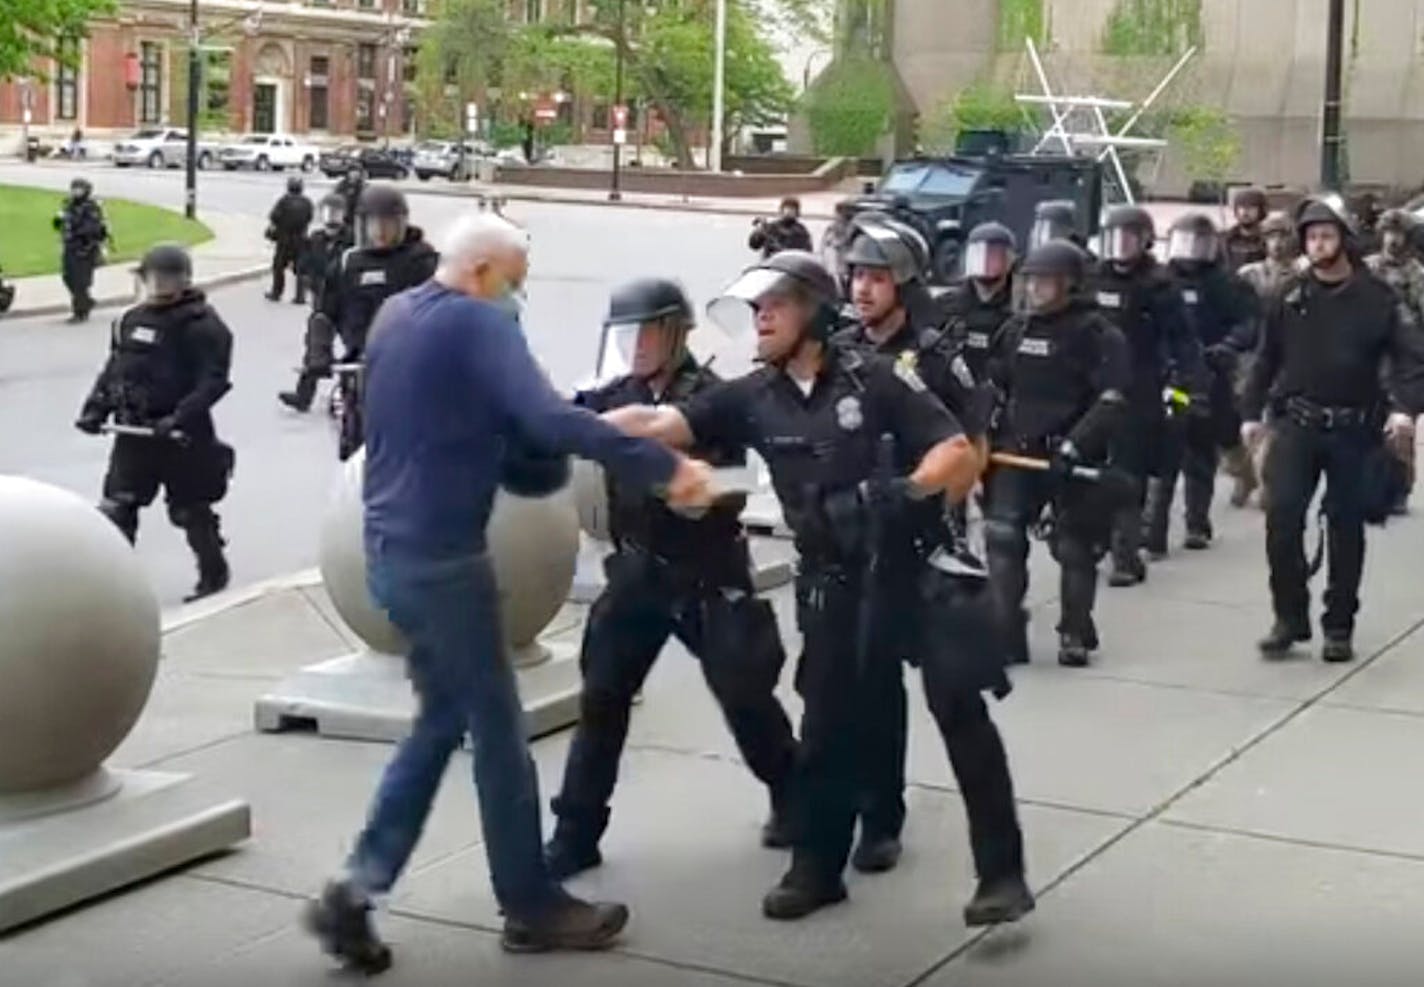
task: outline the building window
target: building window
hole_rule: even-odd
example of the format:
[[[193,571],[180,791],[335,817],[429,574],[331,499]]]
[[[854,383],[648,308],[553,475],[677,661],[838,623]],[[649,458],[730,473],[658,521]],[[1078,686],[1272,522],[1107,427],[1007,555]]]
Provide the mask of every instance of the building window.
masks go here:
[[[402,77],[404,82],[411,83],[415,82],[417,75],[418,48],[408,47],[403,50]]]
[[[402,0],[402,10],[406,15],[417,16],[421,16],[424,14],[425,0]]]
[[[610,111],[608,103],[598,102],[593,105],[590,124],[591,128],[597,130],[605,130],[609,129],[610,123]]]
[[[314,55],[310,58],[309,67],[310,84],[308,91],[308,129],[313,130],[326,130],[329,126],[329,84],[328,79],[330,67],[330,56]]]
[[[140,98],[140,123],[161,123],[162,107],[161,77],[162,71],[162,45],[152,42],[142,42],[140,55],[141,71]]]
[[[77,99],[79,70],[78,63],[80,55],[78,41],[74,38],[63,38],[59,44],[59,54],[61,58],[56,69],[56,118],[62,120],[77,120],[78,112]]]
[[[357,0],[357,6],[362,9],[373,9],[375,6],[375,0]]]
[[[537,24],[542,22],[543,18],[543,0],[526,0],[526,11],[525,22],[531,24]]]
[[[374,131],[374,108],[375,98],[373,89],[363,87],[358,89],[356,103],[356,118],[355,125],[358,133],[368,133]]]
[[[377,47],[373,44],[360,44],[357,51],[357,78],[364,80],[375,80],[376,71]]]

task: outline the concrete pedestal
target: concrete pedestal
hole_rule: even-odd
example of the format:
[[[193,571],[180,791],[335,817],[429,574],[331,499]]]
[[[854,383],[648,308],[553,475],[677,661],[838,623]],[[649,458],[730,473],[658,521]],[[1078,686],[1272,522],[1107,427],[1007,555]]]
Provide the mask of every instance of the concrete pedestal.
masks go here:
[[[254,708],[255,727],[260,731],[312,730],[324,737],[395,743],[410,733],[416,703],[400,657],[366,651],[307,666],[258,699]],[[577,721],[581,679],[577,660],[578,644],[562,641],[542,646],[549,658],[517,669],[518,685],[531,739],[566,728]]]
[[[93,776],[63,788],[0,796],[0,932],[230,847],[251,835],[250,812],[245,802],[219,796],[188,775],[141,771],[110,771],[100,768]]]

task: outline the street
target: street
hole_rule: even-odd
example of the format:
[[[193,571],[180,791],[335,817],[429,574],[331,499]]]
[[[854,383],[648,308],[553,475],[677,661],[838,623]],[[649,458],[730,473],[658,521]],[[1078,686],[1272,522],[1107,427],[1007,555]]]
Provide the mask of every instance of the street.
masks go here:
[[[238,463],[230,495],[219,508],[230,547],[234,586],[259,581],[315,564],[316,532],[336,466],[334,424],[323,414],[297,415],[280,407],[274,394],[291,385],[300,354],[306,308],[264,300],[265,280],[217,289],[211,300],[235,334],[234,388],[215,410],[220,435],[237,449]],[[559,387],[568,388],[591,375],[609,288],[623,278],[661,274],[681,280],[699,307],[755,256],[746,247],[748,217],[638,209],[514,202],[505,213],[529,230],[533,244],[525,326],[533,349]],[[0,321],[0,473],[18,473],[63,486],[98,501],[109,442],[81,434],[71,426],[106,353],[108,327],[118,309],[109,309],[80,326],[65,325],[60,316]],[[181,209],[184,176],[177,170],[118,169],[103,165],[62,167],[14,165],[0,170],[0,182],[64,188],[77,173],[91,177],[97,197],[121,197]],[[194,581],[192,558],[180,532],[167,522],[161,503],[143,514],[138,546],[165,607],[179,601]],[[264,216],[285,187],[286,175],[205,172],[199,176],[200,208]],[[409,180],[400,184],[411,200],[412,221],[436,241],[459,209],[475,207],[461,198],[430,193],[431,186]],[[723,340],[714,329],[703,328],[692,342],[701,355],[714,354],[724,375],[745,369],[750,346]],[[333,183],[305,175],[311,197],[318,200]]]

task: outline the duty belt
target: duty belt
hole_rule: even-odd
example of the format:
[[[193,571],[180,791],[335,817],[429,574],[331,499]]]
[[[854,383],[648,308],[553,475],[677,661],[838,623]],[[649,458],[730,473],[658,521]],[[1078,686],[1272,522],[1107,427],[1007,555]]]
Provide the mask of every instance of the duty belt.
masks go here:
[[[1325,406],[1300,397],[1291,397],[1286,399],[1284,407],[1285,414],[1298,425],[1329,431],[1346,428],[1357,428],[1367,426],[1373,415],[1372,409],[1346,406]]]

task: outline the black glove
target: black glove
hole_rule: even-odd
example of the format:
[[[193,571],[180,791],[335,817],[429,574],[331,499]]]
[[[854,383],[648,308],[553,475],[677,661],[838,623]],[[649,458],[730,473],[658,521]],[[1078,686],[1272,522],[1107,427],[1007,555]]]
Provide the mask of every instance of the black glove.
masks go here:
[[[103,418],[92,414],[83,414],[75,423],[75,427],[82,432],[91,435],[98,435],[102,428],[103,422]]]
[[[157,420],[152,426],[153,430],[154,436],[158,438],[167,438],[173,435],[174,432],[178,430],[178,424],[177,419],[173,416],[166,416]]]
[[[1083,457],[1073,442],[1066,440],[1059,445],[1050,458],[1050,466],[1049,471],[1051,475],[1061,480],[1066,480],[1073,477],[1075,468],[1083,465]]]

